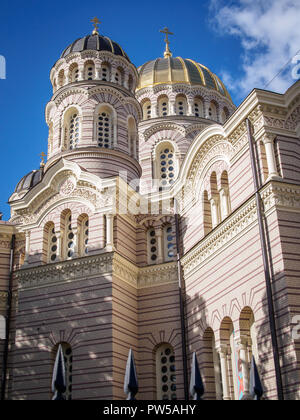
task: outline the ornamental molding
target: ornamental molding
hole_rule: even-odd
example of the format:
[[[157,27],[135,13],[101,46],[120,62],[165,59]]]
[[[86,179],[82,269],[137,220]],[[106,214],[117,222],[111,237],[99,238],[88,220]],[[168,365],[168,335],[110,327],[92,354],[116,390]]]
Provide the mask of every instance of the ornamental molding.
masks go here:
[[[174,130],[178,132],[184,137],[186,132],[185,128],[175,123],[166,122],[163,122],[156,124],[145,130],[143,134],[145,141],[149,140],[151,136],[160,131],[165,130]]]
[[[126,259],[116,252],[107,252],[96,256],[86,257],[36,267],[19,269],[15,274],[19,285],[19,292],[45,287],[79,281],[85,282],[87,279],[91,279],[100,276],[106,276],[110,274],[113,285],[113,276],[117,276],[122,281],[130,285],[136,289],[172,283],[177,283],[177,263],[174,262],[140,268]]]
[[[181,259],[183,265],[185,274],[188,276],[192,275],[201,265],[207,262],[242,236],[257,223],[257,210],[255,197],[253,196],[240,208],[235,212],[224,222],[219,225],[190,251]],[[265,212],[267,216],[274,211],[282,209],[300,212],[300,187],[279,182],[269,182],[261,191],[261,195]]]
[[[86,257],[62,262],[61,263],[49,264],[37,267],[21,269],[15,273],[19,286],[19,291],[28,290],[55,285],[67,283],[75,281],[85,281],[88,279],[101,275],[107,275],[112,273],[113,253],[106,253],[104,254],[90,257]]]
[[[152,265],[154,266],[140,268],[138,278],[138,289],[149,287],[154,287],[160,285],[168,284],[172,283],[174,284],[178,284],[178,268],[176,262],[167,263],[158,265]]]
[[[51,102],[54,102],[57,108],[61,105],[62,102],[70,96],[75,95],[82,95],[86,98],[88,98],[88,90],[82,87],[69,87],[66,91],[64,88],[66,87],[63,87],[64,90],[60,92],[58,90],[58,92],[57,96],[54,97]],[[69,103],[68,106],[70,105]]]

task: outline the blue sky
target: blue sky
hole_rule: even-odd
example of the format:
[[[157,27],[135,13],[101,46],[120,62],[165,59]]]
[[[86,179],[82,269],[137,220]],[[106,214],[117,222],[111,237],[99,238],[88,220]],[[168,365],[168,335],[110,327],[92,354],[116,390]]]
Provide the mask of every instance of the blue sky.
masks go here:
[[[163,36],[158,30],[168,26],[175,35],[171,37],[171,49],[174,55],[193,59],[207,66],[225,81],[234,101],[238,105],[254,87],[263,87],[300,48],[300,7],[299,0],[247,0],[231,1],[213,0],[157,1],[145,2],[116,0],[111,2],[67,0],[46,2],[36,0],[18,1],[2,1],[0,21],[0,54],[6,58],[6,80],[0,80],[0,180],[0,208],[6,221],[9,217],[9,207],[6,203],[19,179],[28,172],[39,167],[41,151],[47,152],[48,131],[44,116],[45,106],[51,98],[50,69],[68,44],[92,31],[91,19],[96,15],[101,20],[100,33],[109,37],[120,44],[136,66],[162,55],[164,48]],[[269,86],[270,90],[283,91],[293,82],[288,71]]]

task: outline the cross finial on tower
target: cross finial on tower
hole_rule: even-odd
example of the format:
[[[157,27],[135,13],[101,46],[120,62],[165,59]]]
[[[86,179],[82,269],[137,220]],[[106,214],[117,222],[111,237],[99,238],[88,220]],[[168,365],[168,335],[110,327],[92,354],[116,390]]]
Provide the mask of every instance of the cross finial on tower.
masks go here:
[[[45,159],[46,155],[43,151],[40,155],[41,159],[40,168],[41,166],[41,168],[45,166],[45,162],[44,157]]]
[[[165,40],[166,44],[166,49],[164,53],[164,57],[166,58],[168,57],[172,57],[172,54],[169,48],[169,44],[170,44],[168,35],[174,35],[174,33],[170,32],[168,28],[166,27],[162,30],[160,30],[160,32],[165,34],[166,36]]]
[[[99,19],[96,17],[90,21],[93,23],[94,29],[92,34],[94,35],[98,34],[96,35],[99,35],[98,28],[100,23],[101,23]]]

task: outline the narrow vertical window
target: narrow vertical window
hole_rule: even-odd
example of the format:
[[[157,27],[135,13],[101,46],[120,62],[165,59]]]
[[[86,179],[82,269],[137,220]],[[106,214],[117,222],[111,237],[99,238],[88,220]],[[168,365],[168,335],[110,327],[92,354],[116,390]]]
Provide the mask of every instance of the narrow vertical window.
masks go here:
[[[108,148],[112,148],[113,144],[113,139],[114,135],[113,130],[113,125],[112,112],[105,108],[99,112],[98,117],[98,122],[97,126],[98,136],[97,135],[98,141],[98,145],[99,147]]]
[[[68,213],[65,220],[65,245],[66,259],[70,259],[73,257],[74,253],[75,244],[74,239],[74,235],[72,227],[72,218],[71,213]]]
[[[156,366],[157,388],[157,396],[158,400],[177,400],[176,374],[175,359],[175,354],[172,346],[167,344],[163,344],[157,349],[156,356]]]
[[[54,356],[55,358],[58,348],[59,344],[61,344],[63,356],[64,357],[65,369],[66,386],[66,390],[63,394],[64,398],[67,400],[72,400],[72,384],[73,358],[72,349],[71,345],[65,342],[62,342],[55,346],[54,352]]]
[[[150,228],[148,231],[147,239],[148,241],[148,263],[151,264],[155,264],[157,259],[158,253],[157,244],[157,240],[155,230],[154,228]]]
[[[77,147],[79,140],[79,114],[77,113],[73,113],[69,118],[69,131],[68,129],[69,135],[69,145],[70,149],[74,149]]]
[[[173,147],[169,146],[159,150],[158,154],[159,168],[161,183],[162,187],[165,187],[173,184],[174,183],[175,175],[175,170],[174,151]]]
[[[57,259],[57,251],[58,247],[57,240],[57,236],[56,236],[54,224],[51,224],[48,228],[48,262],[55,262]]]
[[[164,229],[164,247],[165,261],[173,261],[176,253],[175,246],[175,237],[172,226],[171,225],[167,225]]]
[[[83,256],[87,255],[88,251],[89,233],[89,219],[87,215],[82,215],[79,219],[79,252],[81,256]]]

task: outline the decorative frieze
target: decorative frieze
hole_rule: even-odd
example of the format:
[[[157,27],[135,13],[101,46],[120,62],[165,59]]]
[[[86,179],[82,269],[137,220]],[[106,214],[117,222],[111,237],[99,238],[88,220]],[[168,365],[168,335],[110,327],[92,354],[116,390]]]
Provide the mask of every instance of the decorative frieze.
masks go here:
[[[144,267],[139,269],[138,282],[138,288],[152,287],[155,286],[172,283],[178,283],[178,279],[177,262],[172,262],[170,263],[162,264]]]

